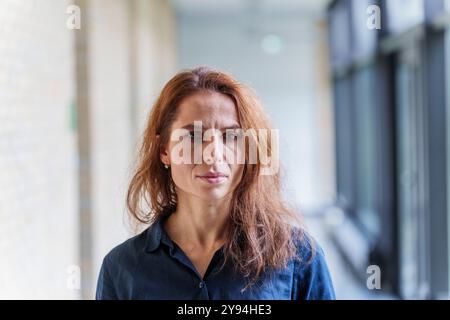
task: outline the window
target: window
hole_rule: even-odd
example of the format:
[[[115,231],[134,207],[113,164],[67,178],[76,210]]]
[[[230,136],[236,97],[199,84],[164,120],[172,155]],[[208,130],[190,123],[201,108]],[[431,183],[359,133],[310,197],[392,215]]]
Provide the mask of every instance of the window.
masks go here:
[[[404,32],[410,28],[420,24],[424,21],[425,17],[424,10],[424,0],[386,0],[387,16],[388,31],[393,34],[398,34]]]
[[[373,53],[376,49],[378,32],[376,29],[372,30],[367,27],[367,20],[368,18],[367,9],[370,5],[377,4],[377,1],[369,0],[352,0],[351,4],[352,20],[352,25],[351,23],[353,38],[353,56],[358,57],[366,55]]]
[[[350,17],[349,12],[347,7],[348,3],[347,1],[336,1],[332,7],[330,13],[330,22],[329,29],[330,33],[331,49],[331,57],[333,66],[339,66],[344,65],[349,63],[351,58],[351,48],[350,23]]]
[[[379,107],[374,98],[374,94],[373,90],[375,86],[375,66],[370,65],[359,69],[354,74],[353,81],[355,126],[356,152],[356,178],[357,212],[358,218],[369,232],[373,235],[377,235],[379,231],[379,218],[376,205],[377,197],[377,181],[378,175],[376,163],[377,159],[376,150],[376,112]]]
[[[353,119],[350,79],[344,77],[335,80],[335,110],[336,132],[337,158],[337,180],[338,198],[339,204],[347,210],[349,214],[353,213],[353,209],[355,200],[354,192],[355,186],[353,179],[354,179],[354,168],[353,164],[354,160],[353,152],[354,148],[353,139],[354,135],[353,126],[354,121],[348,119]]]
[[[446,93],[446,126],[447,134],[446,132],[447,140],[447,146],[446,150],[447,162],[447,222],[447,248],[448,252],[447,254],[449,258],[448,265],[448,274],[450,275],[450,235],[448,234],[450,231],[450,174],[450,27],[446,30],[445,40],[445,44],[446,62],[445,60],[446,68],[446,86],[447,84]],[[446,1],[447,8],[450,12],[450,0]],[[449,277],[448,289],[450,287],[450,276]]]
[[[397,145],[398,171],[397,175],[398,187],[398,192],[400,248],[400,267],[401,293],[406,298],[424,298],[428,294],[426,268],[425,264],[427,260],[426,254],[427,214],[427,205],[426,190],[427,182],[425,162],[426,152],[426,147],[424,139],[425,133],[425,118],[422,91],[422,63],[419,52],[419,48],[413,46],[399,53],[396,71],[396,87],[397,97],[396,101],[397,119]]]
[[[450,283],[450,59],[450,27],[448,23],[450,0],[347,0],[335,0],[329,10],[330,42],[334,79],[334,95],[336,130],[337,186],[340,204],[368,241],[367,261],[382,266],[388,290],[405,298],[448,298]],[[380,36],[379,31],[367,29],[367,6],[379,3],[382,9],[384,40]],[[351,244],[347,248],[344,244],[341,250],[356,271],[362,267],[352,259],[353,248]]]

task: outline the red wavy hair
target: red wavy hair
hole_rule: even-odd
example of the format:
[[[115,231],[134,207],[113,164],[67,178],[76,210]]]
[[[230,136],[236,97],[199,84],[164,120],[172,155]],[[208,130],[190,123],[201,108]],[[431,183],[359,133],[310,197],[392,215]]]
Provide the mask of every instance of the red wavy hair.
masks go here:
[[[127,206],[132,217],[145,224],[153,223],[177,206],[177,197],[170,171],[165,169],[160,159],[160,146],[168,143],[170,136],[169,129],[177,114],[177,107],[184,98],[202,90],[218,92],[227,95],[234,102],[242,129],[272,129],[270,122],[254,92],[225,73],[205,67],[199,67],[176,74],[164,87],[152,109],[143,135],[136,170],[131,180],[127,194]],[[303,241],[304,225],[301,216],[288,206],[282,197],[279,171],[272,175],[260,175],[261,163],[250,164],[246,161],[241,181],[233,192],[229,213],[231,228],[229,228],[228,241],[224,248],[225,262],[231,260],[236,270],[250,279],[248,286],[255,283],[260,275],[268,268],[284,268],[291,258],[298,258],[297,251],[298,240]],[[266,144],[268,156],[272,151],[271,138]],[[160,142],[155,138],[160,134]]]

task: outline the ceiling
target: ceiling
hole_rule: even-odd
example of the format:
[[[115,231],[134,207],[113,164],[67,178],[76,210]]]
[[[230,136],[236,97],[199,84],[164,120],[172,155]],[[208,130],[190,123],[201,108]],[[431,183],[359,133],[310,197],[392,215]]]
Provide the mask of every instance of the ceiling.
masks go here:
[[[252,11],[257,11],[265,13],[274,12],[288,12],[317,13],[323,12],[330,0],[221,0],[171,0],[172,3],[176,11],[180,14],[196,14],[241,13]]]

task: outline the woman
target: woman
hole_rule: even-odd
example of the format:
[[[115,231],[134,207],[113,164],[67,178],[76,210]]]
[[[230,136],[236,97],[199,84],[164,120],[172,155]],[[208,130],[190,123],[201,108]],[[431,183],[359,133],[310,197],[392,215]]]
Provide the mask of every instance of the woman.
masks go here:
[[[281,197],[279,170],[269,170],[271,163],[277,163],[276,135],[253,92],[224,73],[203,67],[178,73],[166,84],[152,109],[144,134],[137,169],[129,186],[127,204],[132,217],[143,223],[151,223],[145,231],[116,247],[104,258],[97,286],[96,299],[335,299],[334,290],[322,250],[305,231],[299,215],[287,206]],[[258,135],[262,131],[270,134]]]

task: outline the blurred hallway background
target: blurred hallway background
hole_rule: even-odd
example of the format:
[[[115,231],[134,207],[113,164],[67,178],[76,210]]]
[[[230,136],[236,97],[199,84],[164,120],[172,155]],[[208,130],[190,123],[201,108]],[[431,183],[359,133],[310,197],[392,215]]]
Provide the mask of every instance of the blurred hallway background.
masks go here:
[[[450,53],[450,0],[226,0],[0,0],[0,299],[93,299],[101,261],[111,248],[132,236],[125,207],[125,194],[132,171],[138,144],[148,112],[164,84],[180,69],[204,65],[221,69],[254,88],[280,132],[280,152],[286,197],[306,218],[307,226],[325,250],[338,299],[448,299],[450,284],[448,175],[450,145],[448,141]],[[368,289],[369,266],[380,267],[381,288]],[[381,29],[370,29],[367,23],[376,11],[380,7]]]

